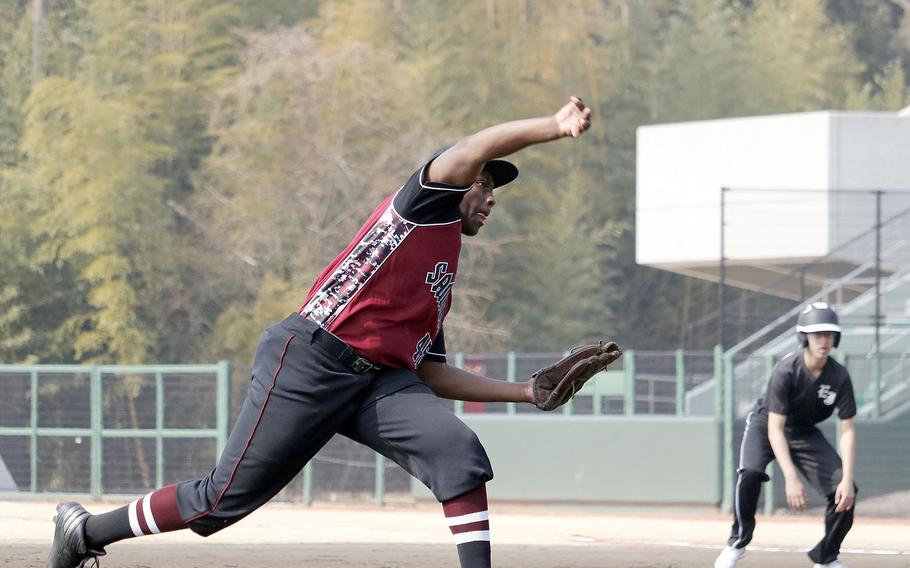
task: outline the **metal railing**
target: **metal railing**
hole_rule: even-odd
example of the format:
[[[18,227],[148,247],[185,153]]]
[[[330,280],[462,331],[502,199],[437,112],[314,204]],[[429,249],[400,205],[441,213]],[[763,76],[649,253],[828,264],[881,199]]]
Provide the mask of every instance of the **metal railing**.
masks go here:
[[[857,283],[865,285],[867,290],[841,309],[840,314],[842,318],[850,316],[852,312],[870,302],[874,301],[875,290],[873,289],[874,281],[858,276],[868,269],[869,263],[858,267],[840,279],[832,281],[818,292],[780,316],[729,349],[728,353],[734,356],[750,352],[756,344],[762,344],[761,353],[778,351],[782,340],[786,341],[792,334],[792,325],[799,313],[808,303],[818,301],[839,300],[839,292],[846,286]],[[883,287],[885,292],[897,286],[905,283],[910,276],[910,265],[908,265],[887,278]],[[839,307],[844,303],[841,301],[831,301],[834,306]]]
[[[837,298],[829,297],[832,303],[843,304],[859,294],[876,286],[876,275],[885,276],[910,264],[910,233],[906,230],[910,223],[910,207],[905,206],[910,192],[865,190],[847,191],[838,190],[829,197],[835,206],[852,210],[856,207],[868,209],[875,200],[885,197],[890,201],[878,218],[855,216],[859,224],[851,225],[841,218],[832,226],[842,233],[834,247],[821,257],[789,266],[781,265],[779,278],[762,285],[769,290],[777,290],[793,282],[799,283],[795,295],[772,298],[775,292],[739,291],[736,299],[727,299],[722,286],[718,289],[721,303],[717,309],[689,325],[686,338],[711,338],[725,345],[738,344],[737,351],[749,348],[743,339],[751,334],[750,341],[761,340],[753,331],[762,327],[764,335],[774,336],[775,316],[792,306],[798,310],[811,297],[822,296],[818,292],[838,280],[843,281],[837,288]],[[749,239],[763,243],[777,228],[791,231],[793,222],[791,198],[801,195],[821,195],[826,192],[810,190],[788,190],[777,194],[782,196],[775,214],[763,220],[761,228],[748,229],[727,223],[722,214],[721,227],[741,230],[737,243]],[[726,193],[748,193],[758,191],[764,205],[777,203],[767,199],[768,190],[726,189]],[[729,342],[714,336],[715,329],[720,333],[725,328]],[[740,211],[754,207],[754,202],[739,204]],[[886,273],[880,269],[884,266],[889,267]],[[720,258],[722,267],[725,259]]]

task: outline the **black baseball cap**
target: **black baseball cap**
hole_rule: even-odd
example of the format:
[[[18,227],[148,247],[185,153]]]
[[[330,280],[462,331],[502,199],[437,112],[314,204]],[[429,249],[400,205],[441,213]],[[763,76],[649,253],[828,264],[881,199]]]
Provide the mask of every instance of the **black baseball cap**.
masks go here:
[[[495,188],[501,187],[513,181],[517,178],[519,171],[515,165],[508,161],[500,159],[489,160],[484,166],[483,171],[489,172]],[[451,147],[449,144],[439,149],[432,154],[428,161],[433,160]]]
[[[496,159],[488,161],[484,166],[483,170],[489,172],[495,188],[501,187],[513,181],[517,178],[519,171],[517,167],[509,161]]]

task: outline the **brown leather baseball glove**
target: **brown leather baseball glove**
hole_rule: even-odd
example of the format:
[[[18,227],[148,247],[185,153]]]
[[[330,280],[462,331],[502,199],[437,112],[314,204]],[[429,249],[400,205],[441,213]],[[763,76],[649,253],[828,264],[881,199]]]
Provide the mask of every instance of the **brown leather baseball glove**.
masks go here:
[[[622,349],[614,342],[601,342],[597,344],[578,346],[560,360],[532,374],[532,389],[535,405],[542,410],[551,411],[563,405],[579,391],[587,380],[604,369],[622,355]]]

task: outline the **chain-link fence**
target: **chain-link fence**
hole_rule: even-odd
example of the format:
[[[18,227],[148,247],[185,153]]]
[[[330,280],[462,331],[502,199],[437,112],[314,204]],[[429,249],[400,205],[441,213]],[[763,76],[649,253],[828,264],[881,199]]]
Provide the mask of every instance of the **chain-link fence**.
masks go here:
[[[713,379],[715,358],[713,352],[683,351],[659,352],[629,350],[611,369],[612,376],[599,375],[562,410],[546,413],[529,404],[504,403],[450,402],[456,414],[538,415],[558,420],[565,416],[626,415],[684,415],[685,391]],[[276,498],[292,501],[355,501],[390,502],[411,500],[411,477],[395,464],[378,456],[368,449],[342,436],[335,436]],[[564,353],[451,354],[449,358],[451,364],[491,378],[516,382],[526,382],[532,373],[564,355]],[[234,418],[239,411],[249,383],[251,370],[250,366],[235,366],[232,375],[231,411]],[[603,385],[596,388],[598,381]]]
[[[135,495],[180,480],[197,478],[213,467],[247,392],[251,367],[222,365],[193,367],[154,367],[0,366],[0,495],[82,495],[102,497]],[[658,352],[628,350],[615,369],[597,376],[564,409],[546,414],[525,403],[451,403],[454,413],[465,415],[510,415],[557,421],[571,417],[653,416],[707,414],[721,422],[725,436],[722,452],[731,460],[736,451],[742,420],[757,397],[763,393],[777,356],[724,356],[721,352],[685,351]],[[875,467],[901,455],[900,445],[910,438],[906,422],[910,421],[910,353],[883,354],[877,362],[865,353],[836,355],[852,372],[864,429],[874,438],[864,440],[865,478],[881,480],[866,489],[893,487],[893,478]],[[335,436],[276,498],[285,501],[412,502],[411,478],[402,468],[343,436]],[[523,383],[535,371],[563,353],[454,354],[451,363],[497,379]],[[691,407],[693,393],[707,393],[706,413]],[[908,469],[899,463],[887,466],[892,473]],[[718,444],[717,439],[693,440],[693,444]],[[874,381],[875,370],[880,369],[881,380]]]
[[[205,366],[0,366],[0,492],[12,493],[89,495],[93,497],[120,494],[131,495],[194,476],[210,468],[225,442],[228,424],[227,390],[230,366],[221,364]]]

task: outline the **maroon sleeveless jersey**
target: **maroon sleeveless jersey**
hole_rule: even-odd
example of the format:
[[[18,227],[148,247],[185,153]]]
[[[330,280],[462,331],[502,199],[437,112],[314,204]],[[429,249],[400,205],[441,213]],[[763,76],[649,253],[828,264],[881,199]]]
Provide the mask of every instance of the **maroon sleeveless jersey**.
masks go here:
[[[451,291],[454,284],[461,244],[461,221],[459,205],[464,193],[471,188],[425,182],[424,177],[425,166],[413,174],[397,193],[387,198],[376,208],[348,246],[319,275],[299,313],[338,337],[374,363],[388,367],[416,369],[428,353],[430,359],[446,361],[442,324],[451,304]]]

